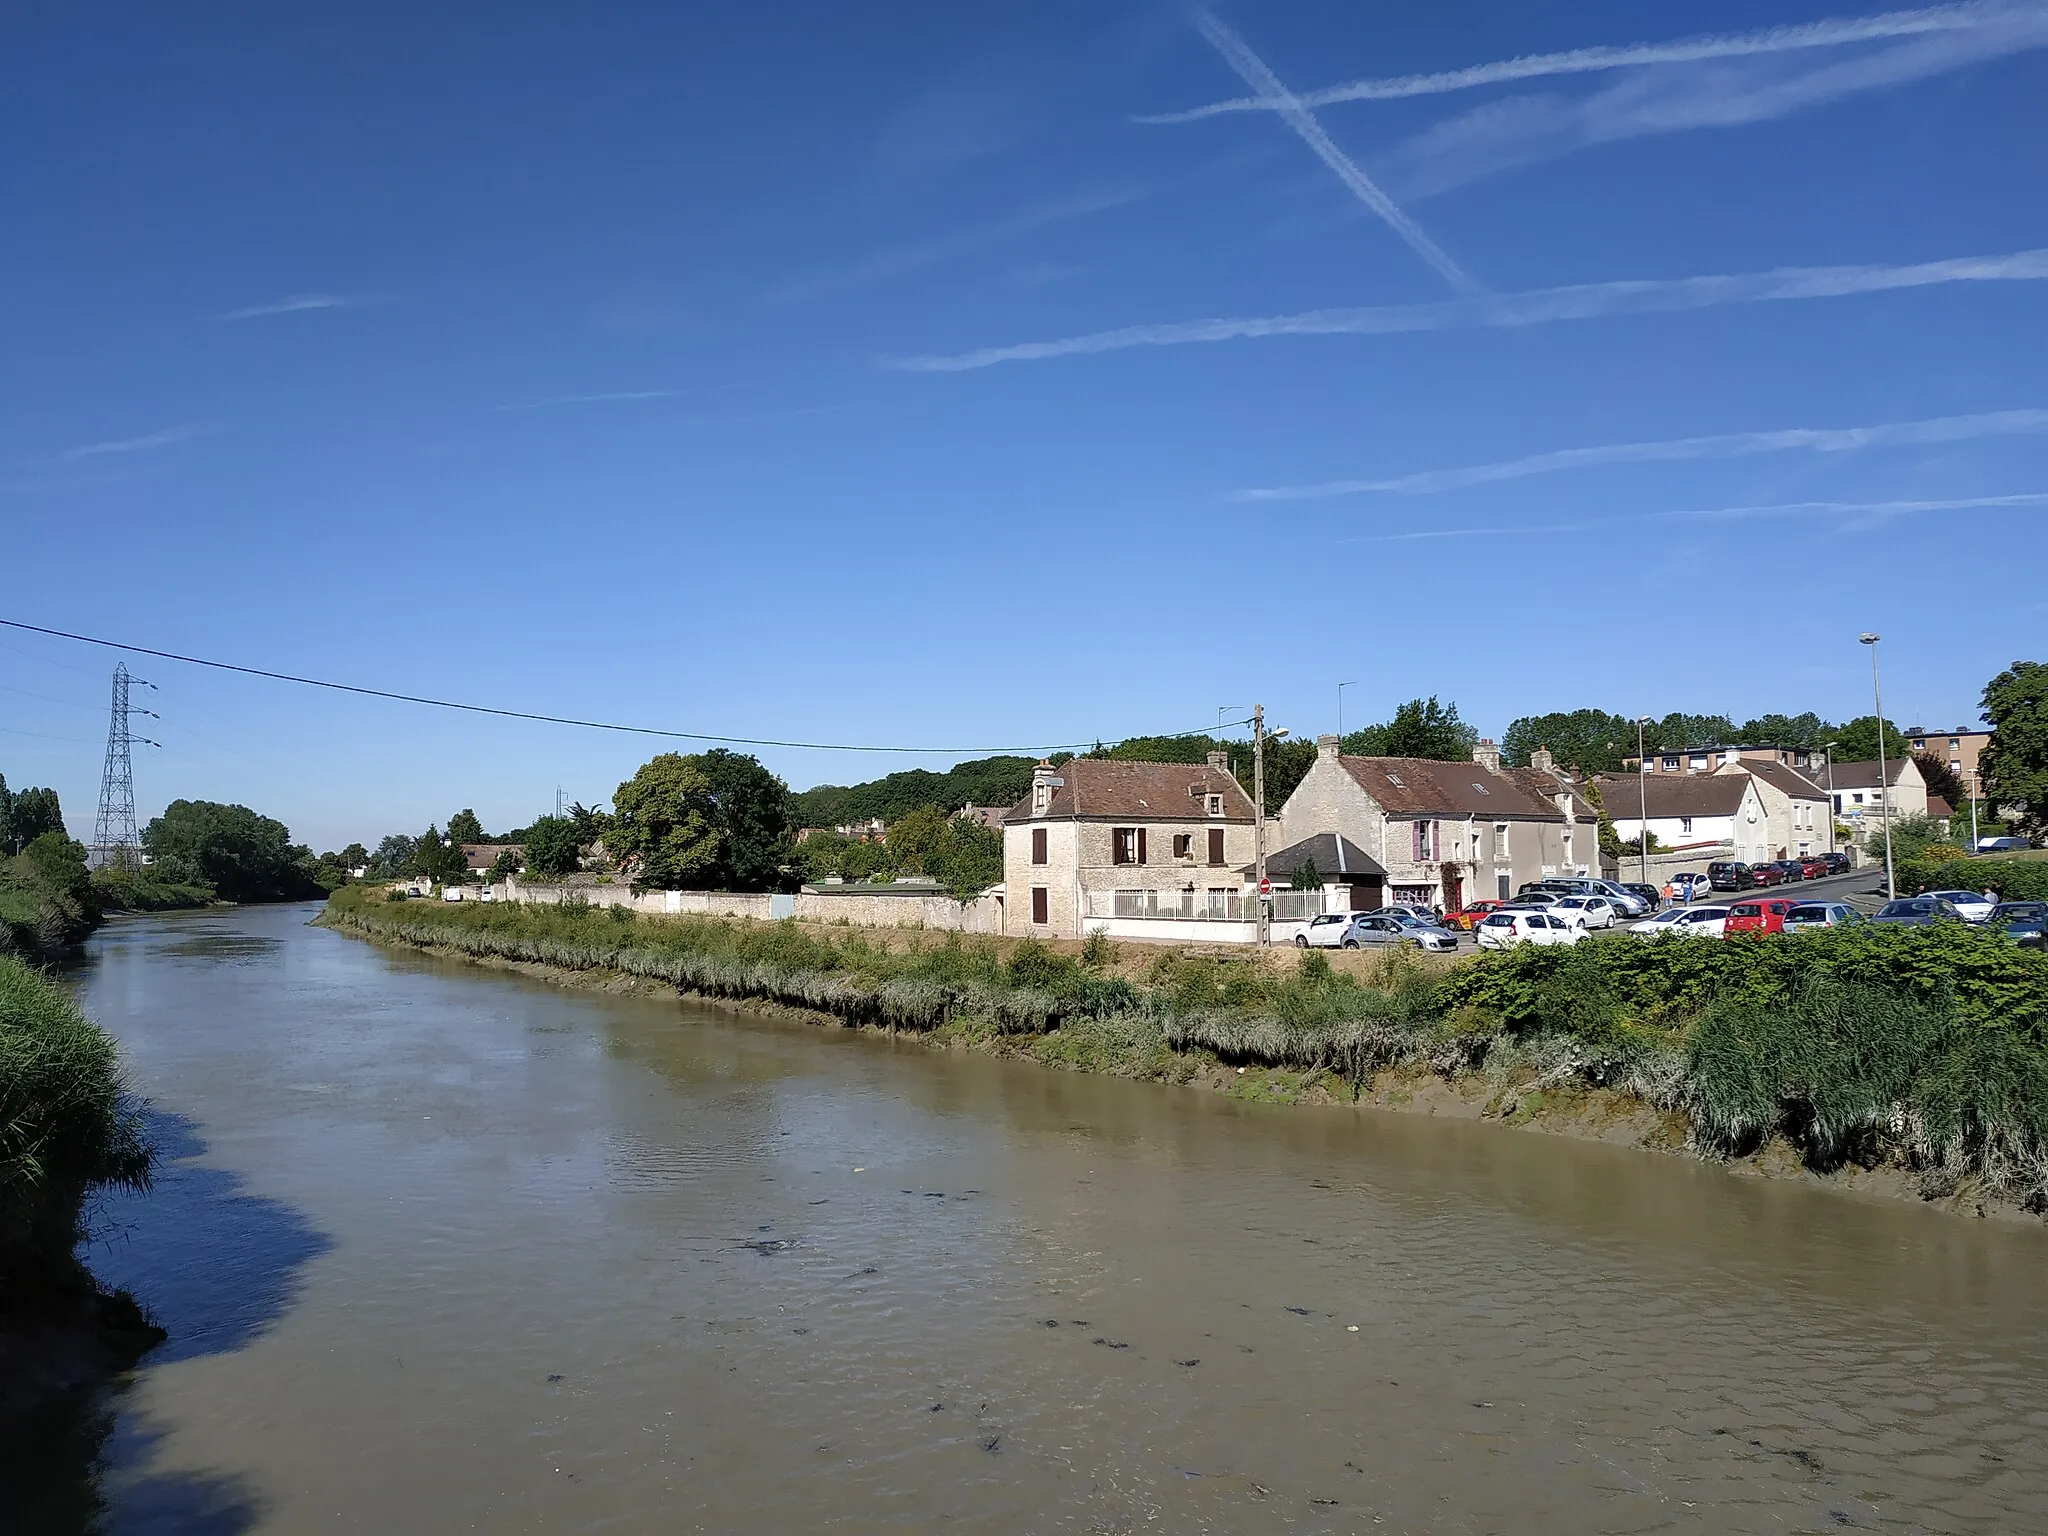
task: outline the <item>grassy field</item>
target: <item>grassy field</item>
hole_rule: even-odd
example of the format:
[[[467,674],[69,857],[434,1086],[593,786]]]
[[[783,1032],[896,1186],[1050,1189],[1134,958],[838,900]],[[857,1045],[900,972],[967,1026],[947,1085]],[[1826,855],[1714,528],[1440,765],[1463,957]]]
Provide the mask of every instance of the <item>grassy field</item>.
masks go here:
[[[1349,956],[1159,949],[1092,941],[1070,944],[710,918],[645,918],[617,909],[391,903],[357,888],[336,894],[322,921],[359,935],[506,963],[631,976],[701,996],[785,1005],[846,1023],[1030,1055],[1050,1065],[1171,1081],[1232,1080],[1238,1067],[1260,1069],[1282,1096],[1366,1097],[1384,1072],[1479,1086],[1508,1119],[1549,1094],[1612,1093],[1684,1122],[1686,1141],[1705,1156],[1742,1156],[1780,1140],[1819,1172],[1855,1165],[1910,1170],[1930,1197],[1971,1189],[2048,1210],[2048,957],[1973,928],[1865,929],[1733,940],[1665,938],[1480,955],[1433,963],[1403,951]]]

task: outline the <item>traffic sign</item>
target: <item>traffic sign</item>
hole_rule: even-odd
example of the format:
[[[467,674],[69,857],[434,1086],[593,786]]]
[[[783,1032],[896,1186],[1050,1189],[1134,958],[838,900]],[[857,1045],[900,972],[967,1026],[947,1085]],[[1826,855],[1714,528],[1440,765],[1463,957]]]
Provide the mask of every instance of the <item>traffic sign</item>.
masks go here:
[[[1263,896],[1271,894],[1271,880],[1262,878],[1259,883],[1259,893]]]

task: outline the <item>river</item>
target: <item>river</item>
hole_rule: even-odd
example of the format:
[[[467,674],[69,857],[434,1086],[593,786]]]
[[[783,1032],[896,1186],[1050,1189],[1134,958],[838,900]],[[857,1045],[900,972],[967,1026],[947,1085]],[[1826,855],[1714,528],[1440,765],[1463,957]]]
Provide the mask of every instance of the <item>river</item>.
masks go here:
[[[1205,1092],[1095,1078],[662,999],[605,996],[381,949],[306,925],[310,907],[120,920],[102,932],[76,982],[85,1006],[119,1037],[166,1156],[158,1190],[101,1211],[94,1268],[136,1292],[172,1333],[129,1385],[56,1412],[0,1466],[30,1530],[135,1532],[762,1531],[1935,1531],[2048,1529],[2048,1232],[1732,1174],[1684,1159],[1416,1115],[1245,1105]]]

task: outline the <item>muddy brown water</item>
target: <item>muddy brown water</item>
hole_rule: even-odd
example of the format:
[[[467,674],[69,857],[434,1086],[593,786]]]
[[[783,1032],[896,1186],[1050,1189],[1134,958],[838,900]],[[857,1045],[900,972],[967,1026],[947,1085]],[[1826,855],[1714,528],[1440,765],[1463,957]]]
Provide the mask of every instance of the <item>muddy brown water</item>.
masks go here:
[[[1779,1183],[1622,1148],[1391,1113],[1247,1106],[1204,1092],[1100,1079],[661,1000],[610,998],[381,949],[305,925],[310,908],[124,920],[102,933],[77,988],[123,1044],[168,1156],[158,1192],[105,1209],[94,1265],[154,1308],[173,1336],[125,1388],[51,1410],[14,1463],[5,1498],[27,1528],[198,1532],[459,1531],[2008,1531],[2048,1529],[2048,1232]]]

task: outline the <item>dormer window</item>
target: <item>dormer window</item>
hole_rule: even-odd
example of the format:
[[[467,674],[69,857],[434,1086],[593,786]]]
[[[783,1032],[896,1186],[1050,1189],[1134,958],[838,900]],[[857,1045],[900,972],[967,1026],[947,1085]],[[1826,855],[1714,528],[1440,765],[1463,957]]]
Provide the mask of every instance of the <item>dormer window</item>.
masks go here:
[[[1404,782],[1398,773],[1389,771],[1387,775],[1388,782],[1396,787],[1406,788]]]
[[[1051,786],[1043,784],[1034,786],[1033,797],[1034,812],[1042,814],[1048,809],[1051,796]]]
[[[1209,794],[1206,801],[1207,813],[1210,817],[1221,817],[1224,813],[1224,797],[1220,794]]]

